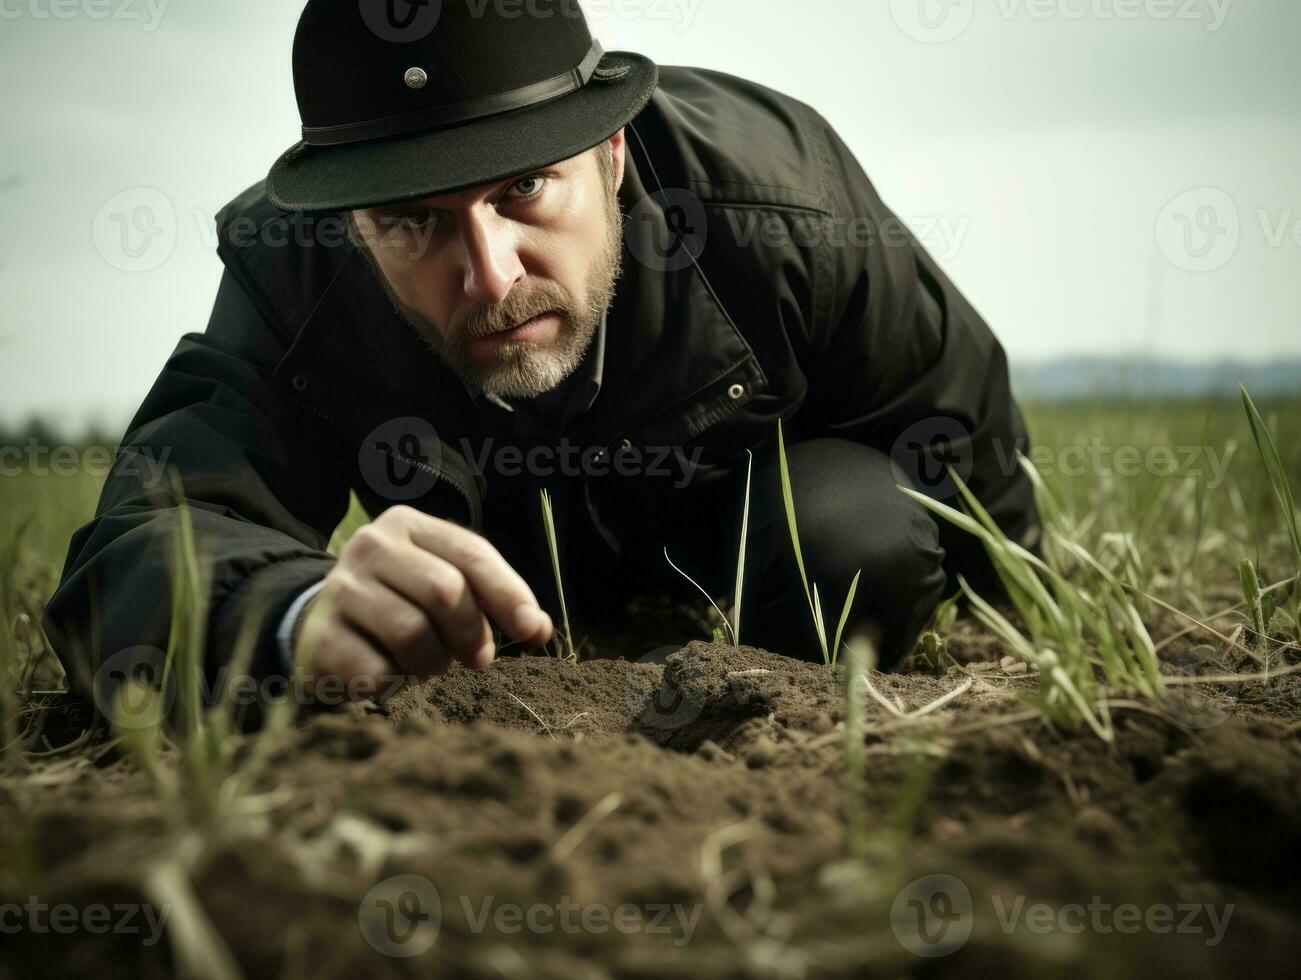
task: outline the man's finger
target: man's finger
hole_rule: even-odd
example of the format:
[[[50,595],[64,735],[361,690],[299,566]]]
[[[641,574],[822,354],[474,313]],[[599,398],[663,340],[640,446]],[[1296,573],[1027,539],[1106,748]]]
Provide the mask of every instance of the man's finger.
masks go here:
[[[361,634],[377,642],[381,651],[406,671],[422,677],[445,672],[451,657],[447,645],[436,624],[424,610],[376,578],[367,576],[355,577],[351,576],[341,582],[337,614]]]
[[[424,610],[434,621],[451,654],[470,668],[486,667],[496,655],[492,630],[465,575],[449,562],[406,540],[378,552],[370,561],[370,568],[380,581]]]
[[[415,544],[451,562],[465,575],[483,608],[513,640],[529,645],[542,645],[551,638],[552,622],[524,580],[486,538],[450,522],[413,520],[408,526],[411,539]]]
[[[333,701],[337,697],[346,697],[350,700],[368,700],[393,689],[400,683],[401,672],[395,663],[382,654],[360,633],[336,621],[311,658],[311,666],[304,669],[304,678],[312,687],[318,699]]]

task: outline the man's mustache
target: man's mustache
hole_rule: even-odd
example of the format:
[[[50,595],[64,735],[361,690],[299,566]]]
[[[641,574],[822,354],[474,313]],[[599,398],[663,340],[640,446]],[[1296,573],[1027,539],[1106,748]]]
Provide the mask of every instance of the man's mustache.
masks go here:
[[[535,318],[548,314],[555,314],[566,322],[572,321],[573,313],[571,305],[561,297],[541,294],[534,298],[508,307],[502,304],[494,306],[478,306],[462,314],[452,322],[452,335],[469,339],[481,338],[512,330]]]

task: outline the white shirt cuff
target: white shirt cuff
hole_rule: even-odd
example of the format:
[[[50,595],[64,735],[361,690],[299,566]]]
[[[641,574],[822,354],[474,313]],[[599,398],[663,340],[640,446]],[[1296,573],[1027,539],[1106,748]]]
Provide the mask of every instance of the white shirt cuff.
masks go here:
[[[296,625],[306,605],[326,583],[323,578],[299,594],[287,610],[277,630],[276,637],[280,658],[280,663],[286,679],[293,677],[294,667],[293,636]]]

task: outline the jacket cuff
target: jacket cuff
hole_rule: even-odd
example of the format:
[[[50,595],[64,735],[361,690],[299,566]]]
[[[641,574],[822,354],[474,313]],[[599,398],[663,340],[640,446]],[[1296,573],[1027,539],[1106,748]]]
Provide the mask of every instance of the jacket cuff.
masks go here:
[[[252,656],[248,660],[248,673],[256,680],[283,679],[286,684],[292,679],[292,662],[284,662],[278,640],[278,632],[291,606],[308,588],[321,582],[335,566],[337,559],[323,557],[289,559],[271,564],[249,576],[214,609],[210,635],[210,667],[234,664],[243,644],[252,643]]]

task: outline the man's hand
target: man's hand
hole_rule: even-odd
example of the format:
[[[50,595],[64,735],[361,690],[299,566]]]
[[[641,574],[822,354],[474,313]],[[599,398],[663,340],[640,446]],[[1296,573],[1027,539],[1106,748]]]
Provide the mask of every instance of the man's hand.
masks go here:
[[[458,525],[403,505],[390,509],[352,535],[337,564],[303,613],[295,642],[295,658],[311,687],[328,678],[341,680],[350,697],[365,699],[392,685],[385,681],[404,676],[424,677],[445,672],[455,659],[472,668],[485,668],[496,656],[489,616],[510,638],[527,646],[545,645],[552,637],[553,623],[523,579],[485,538]]]

